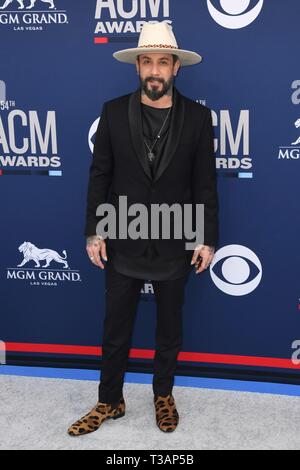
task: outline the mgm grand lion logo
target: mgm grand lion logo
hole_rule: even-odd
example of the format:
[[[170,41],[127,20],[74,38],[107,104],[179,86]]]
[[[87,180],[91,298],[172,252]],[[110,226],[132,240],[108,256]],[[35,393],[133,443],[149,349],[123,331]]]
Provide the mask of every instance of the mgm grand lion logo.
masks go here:
[[[37,1],[38,0],[30,0],[30,5],[29,5],[25,7],[24,4],[24,0],[16,0],[17,3],[19,4],[18,9],[30,9],[34,8]],[[55,7],[54,0],[39,0],[43,2],[43,3],[47,3],[50,4],[49,9],[54,9]],[[4,9],[8,7],[9,5],[15,1],[15,0],[6,0],[4,4],[1,7],[0,5],[0,9]]]
[[[29,242],[24,242],[19,248],[19,252],[23,253],[24,258],[22,262],[17,267],[22,267],[30,261],[34,261],[37,265],[35,267],[39,268],[40,267],[45,268],[49,267],[50,263],[53,261],[64,265],[64,269],[69,269],[67,261],[67,254],[65,250],[63,252],[64,257],[60,256],[56,251],[48,249],[39,249],[33,244]],[[43,266],[40,265],[40,261],[45,261],[47,263]]]

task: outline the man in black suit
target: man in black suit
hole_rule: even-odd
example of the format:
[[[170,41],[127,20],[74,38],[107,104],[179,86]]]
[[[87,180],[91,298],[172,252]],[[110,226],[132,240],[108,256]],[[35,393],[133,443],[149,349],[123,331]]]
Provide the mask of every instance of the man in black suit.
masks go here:
[[[87,252],[92,262],[106,272],[106,311],[102,347],[102,366],[99,390],[99,401],[93,410],[69,428],[69,434],[75,436],[93,432],[108,418],[116,419],[125,415],[125,403],[122,392],[136,310],[142,286],[145,280],[152,280],[157,305],[156,350],[154,361],[153,388],[157,427],[164,432],[175,431],[179,418],[172,392],[177,359],[182,343],[182,310],[185,286],[190,273],[194,266],[197,274],[206,270],[213,258],[218,239],[218,204],[211,110],[181,95],[173,83],[180,67],[199,63],[202,58],[196,53],[179,49],[174,35],[169,25],[165,22],[154,24],[146,23],[141,34],[138,47],[114,53],[114,57],[120,61],[135,64],[140,78],[140,86],[135,92],[104,103],[100,122],[96,134],[93,162],[91,166],[87,200],[87,214],[85,232],[87,239]],[[108,201],[114,207],[119,221],[121,196],[126,196],[130,206],[138,203],[149,209],[156,204],[178,205],[183,209],[185,204],[191,204],[194,210],[197,204],[204,204],[203,243],[197,244],[192,252],[186,249],[187,238],[185,233],[180,239],[174,236],[164,239],[159,231],[159,237],[144,237],[114,236],[103,231],[104,214],[96,209]]]

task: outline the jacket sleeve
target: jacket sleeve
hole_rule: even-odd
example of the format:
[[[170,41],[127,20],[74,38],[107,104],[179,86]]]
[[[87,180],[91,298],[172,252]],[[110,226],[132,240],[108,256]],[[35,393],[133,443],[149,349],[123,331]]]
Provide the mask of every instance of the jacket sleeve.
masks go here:
[[[113,173],[113,156],[109,132],[107,113],[107,103],[104,103],[103,106],[100,120],[97,128],[92,161],[89,172],[89,178],[87,194],[86,215],[86,220],[84,234],[87,237],[96,235],[96,227],[101,218],[100,216],[96,216],[97,207],[101,204],[106,202],[109,190],[111,185]]]
[[[207,111],[204,117],[195,157],[193,177],[193,197],[194,203],[200,204],[204,204],[204,245],[215,246],[218,244],[219,230],[218,216],[219,206],[217,187],[216,160],[214,152],[214,135],[211,112],[210,108],[203,108]]]

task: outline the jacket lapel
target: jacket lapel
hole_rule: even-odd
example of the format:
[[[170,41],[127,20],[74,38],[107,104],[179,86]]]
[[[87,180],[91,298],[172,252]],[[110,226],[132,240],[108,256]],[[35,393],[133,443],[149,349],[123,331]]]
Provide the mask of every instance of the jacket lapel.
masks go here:
[[[182,96],[174,85],[173,94],[173,109],[171,115],[170,127],[164,153],[161,160],[155,175],[154,182],[158,180],[171,162],[177,148],[179,142],[184,121],[184,101]],[[140,91],[139,87],[135,92],[131,94],[129,101],[128,114],[131,137],[133,146],[137,157],[144,171],[151,181],[152,181],[151,173],[147,159],[146,151],[143,139],[142,118],[141,112]]]
[[[143,139],[142,120],[140,98],[140,88],[131,94],[129,101],[128,115],[129,119],[130,128],[132,143],[137,157],[145,172],[151,181],[152,180],[151,173],[147,160],[147,156],[145,148]]]

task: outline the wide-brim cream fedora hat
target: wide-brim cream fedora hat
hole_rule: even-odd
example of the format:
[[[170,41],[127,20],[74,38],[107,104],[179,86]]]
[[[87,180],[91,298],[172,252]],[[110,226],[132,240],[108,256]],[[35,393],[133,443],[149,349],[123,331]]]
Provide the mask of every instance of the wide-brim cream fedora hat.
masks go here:
[[[202,56],[192,51],[184,50],[179,48],[171,26],[165,22],[161,22],[157,23],[145,23],[141,31],[137,48],[132,48],[118,51],[113,54],[113,57],[119,61],[131,64],[135,64],[138,55],[148,53],[156,53],[165,52],[171,54],[176,54],[179,58],[182,66],[187,66],[196,64],[202,61]]]

